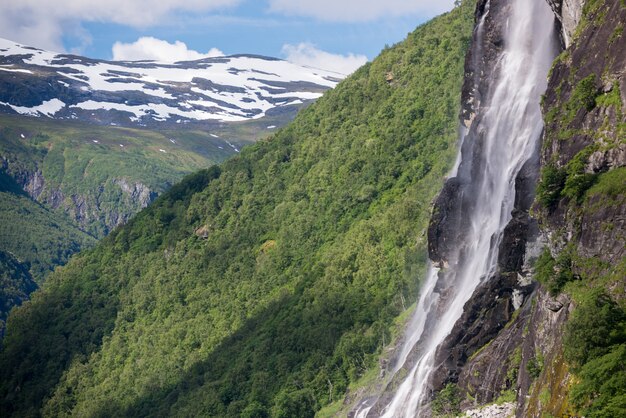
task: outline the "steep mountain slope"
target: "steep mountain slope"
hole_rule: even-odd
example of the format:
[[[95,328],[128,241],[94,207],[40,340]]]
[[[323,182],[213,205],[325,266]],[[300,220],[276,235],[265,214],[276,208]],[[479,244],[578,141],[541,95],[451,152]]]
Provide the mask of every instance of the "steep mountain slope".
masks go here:
[[[126,225],[52,275],[40,292],[11,315],[0,361],[0,412],[11,415],[160,416],[176,415],[310,417],[322,406],[343,396],[347,387],[375,363],[376,356],[390,340],[392,321],[413,300],[426,254],[424,234],[432,200],[453,160],[463,59],[471,35],[473,3],[465,1],[458,9],[417,29],[406,41],[389,49],[299,115],[290,125],[268,140],[247,148],[223,165],[195,174],[171,189]]]
[[[542,147],[536,161],[532,158],[515,181],[515,210],[499,245],[498,274],[481,282],[463,308],[463,314],[438,349],[425,403],[435,416],[493,417],[498,416],[537,417],[554,416],[617,417],[626,415],[626,297],[624,291],[626,272],[626,186],[624,168],[626,161],[625,141],[626,137],[626,38],[623,34],[626,23],[626,5],[621,0],[598,0],[582,2],[550,1],[563,24],[562,38],[568,47],[554,62],[542,102],[545,124]],[[478,1],[477,21],[486,24],[483,36],[476,35],[466,65],[466,86],[478,86],[478,90],[464,88],[464,119],[474,121],[478,116],[471,111],[477,102],[472,94],[484,95],[484,79],[474,80],[475,64],[485,62],[472,56],[478,50],[488,61],[503,44],[498,34],[503,20],[494,17],[508,7],[507,2],[492,0]],[[463,231],[466,214],[457,211],[454,201],[463,199],[462,189],[473,186],[462,182],[448,182],[436,203],[429,233],[429,245],[434,261],[445,267],[450,249]],[[581,5],[580,22],[568,20]],[[536,201],[533,206],[535,182],[539,178]],[[488,72],[480,72],[481,77],[489,78]],[[474,169],[480,160],[473,158]]]
[[[542,410],[557,415],[572,411],[588,417],[624,416],[626,412],[626,269],[626,53],[626,3],[616,0],[586,0],[584,5],[574,41],[555,63],[543,104],[546,124],[542,154],[542,175],[538,193],[538,216],[549,245],[536,265],[536,277],[553,297],[571,299],[573,310],[564,329],[562,344],[544,352],[545,362],[554,366],[544,370],[529,390],[531,397],[525,408],[528,416],[539,416]],[[544,339],[556,339],[559,335],[547,334]],[[549,399],[542,399],[542,392],[550,393]],[[539,350],[544,343],[541,339],[535,344]]]
[[[54,266],[65,264],[69,255],[83,247],[77,243],[92,243],[123,223],[187,174],[223,161],[246,145],[263,138],[295,117],[296,113],[337,83],[339,75],[294,65],[283,61],[263,57],[239,56],[169,64],[146,62],[113,63],[76,56],[55,54],[0,39],[0,114],[0,173],[45,207],[40,207],[18,191],[19,196],[0,194],[5,233],[0,243],[0,251],[17,256],[7,266],[17,263],[40,283]],[[2,273],[8,289],[21,288],[22,271],[10,268]],[[3,318],[12,304],[8,302],[0,311]],[[27,296],[27,292],[9,300],[17,302]],[[26,212],[33,218],[26,222],[20,217]]]
[[[17,44],[0,38],[0,112],[51,118],[79,120],[100,124],[135,126],[155,126],[185,124],[201,121],[239,121],[262,118],[269,113],[277,114],[319,98],[324,91],[335,86],[345,75],[301,66],[269,57],[242,55],[212,58],[170,64],[146,61],[134,62],[111,62],[64,54],[57,54]]]
[[[29,294],[37,288],[37,283],[41,283],[56,265],[64,264],[70,255],[94,244],[95,239],[77,228],[65,216],[50,211],[29,198],[11,177],[0,171],[0,338],[3,334],[6,317],[11,308],[27,299]]]

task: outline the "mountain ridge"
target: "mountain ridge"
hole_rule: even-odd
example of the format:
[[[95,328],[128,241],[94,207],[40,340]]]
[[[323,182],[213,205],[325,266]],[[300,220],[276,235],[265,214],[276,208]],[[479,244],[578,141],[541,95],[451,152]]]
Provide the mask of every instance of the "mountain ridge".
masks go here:
[[[171,63],[152,61],[108,61],[67,54],[58,54],[22,45],[0,38],[0,112],[21,114],[58,119],[72,119],[107,125],[140,126],[157,126],[181,124],[216,124],[262,118],[266,114],[304,105],[320,97],[322,92],[333,87],[345,76],[338,73],[296,65],[280,59],[251,54],[243,54]]]

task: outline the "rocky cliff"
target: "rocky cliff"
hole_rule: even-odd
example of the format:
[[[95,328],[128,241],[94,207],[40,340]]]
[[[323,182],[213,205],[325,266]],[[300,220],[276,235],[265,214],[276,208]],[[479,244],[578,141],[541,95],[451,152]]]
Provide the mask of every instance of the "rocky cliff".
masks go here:
[[[457,393],[458,408],[466,410],[495,402],[516,405],[516,417],[569,416],[585,411],[593,417],[599,401],[609,389],[599,387],[593,396],[585,398],[583,385],[587,383],[583,366],[575,362],[566,341],[573,334],[568,323],[577,305],[584,304],[589,293],[600,292],[603,306],[623,306],[626,251],[626,148],[624,144],[626,137],[626,37],[623,32],[626,21],[626,5],[618,0],[598,0],[583,5],[583,1],[549,1],[561,25],[563,45],[567,47],[554,64],[542,105],[545,122],[542,147],[538,161],[530,162],[516,182],[516,208],[500,247],[499,274],[478,288],[464,308],[464,314],[439,350],[433,389],[438,392],[451,383]],[[462,211],[451,210],[462,206],[452,201],[464,195],[463,189],[469,187],[454,180],[448,182],[437,200],[429,234],[429,250],[434,261],[445,267],[448,243],[463,237]],[[480,98],[482,79],[474,76],[475,61],[470,55],[467,60],[463,120],[471,121]],[[489,19],[497,19],[497,2],[491,2],[491,10],[485,25],[487,31],[479,48],[498,48],[498,25],[490,24]],[[602,353],[623,348],[623,336],[600,348]],[[535,203],[531,208],[538,173],[542,173]],[[479,2],[476,18],[480,21],[485,2]],[[493,416],[473,411],[466,416]],[[610,413],[624,410],[617,403]],[[619,369],[611,374],[624,375]],[[544,254],[537,257],[545,245]]]
[[[31,170],[20,162],[0,157],[0,168],[10,174],[16,180],[17,184],[35,200],[54,210],[59,210],[69,215],[79,225],[87,231],[91,230],[94,235],[106,234],[115,227],[128,221],[131,216],[148,206],[157,196],[157,191],[138,181],[132,181],[123,177],[117,178],[113,176],[100,186],[85,193],[76,192],[67,195],[59,185],[51,185],[46,179],[40,167],[36,166]]]
[[[561,37],[564,47],[569,47],[574,40],[575,32],[582,15],[584,0],[547,0],[554,11],[560,26],[561,32]]]

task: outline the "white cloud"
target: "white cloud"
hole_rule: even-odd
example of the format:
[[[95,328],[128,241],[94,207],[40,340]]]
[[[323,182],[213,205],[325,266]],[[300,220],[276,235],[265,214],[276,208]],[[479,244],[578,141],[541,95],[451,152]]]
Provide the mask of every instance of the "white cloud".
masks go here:
[[[63,51],[62,36],[67,34],[67,28],[78,28],[81,22],[95,22],[114,23],[136,27],[147,27],[161,22],[170,15],[177,12],[203,12],[236,5],[243,0],[79,0],[0,0],[0,36],[25,44],[56,51]]]
[[[350,74],[368,61],[367,56],[351,54],[346,55],[334,54],[320,50],[310,43],[301,43],[297,45],[287,44],[283,46],[282,53],[288,61],[298,64],[336,72],[346,75]]]
[[[172,43],[152,37],[142,37],[133,43],[126,43],[116,42],[112,48],[113,60],[123,61],[150,60],[165,62],[172,62],[196,60],[211,57],[223,56],[224,54],[219,49],[213,48],[206,53],[201,53],[194,50],[190,50],[184,42],[178,41]]]
[[[284,14],[313,17],[321,20],[332,21],[358,22],[375,20],[382,17],[396,17],[411,14],[422,14],[433,16],[452,9],[454,0],[364,0],[269,0],[271,11]]]

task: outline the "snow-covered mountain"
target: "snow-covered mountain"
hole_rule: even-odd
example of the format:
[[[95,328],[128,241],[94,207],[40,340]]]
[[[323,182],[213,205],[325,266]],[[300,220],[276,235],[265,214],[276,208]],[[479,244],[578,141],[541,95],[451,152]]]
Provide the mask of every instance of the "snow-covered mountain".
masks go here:
[[[148,61],[126,62],[104,61],[66,54],[58,54],[22,45],[0,38],[0,113],[13,113],[58,119],[74,119],[103,124],[134,126],[143,126],[167,124],[182,124],[201,121],[227,122],[261,118],[270,112],[279,112],[318,98],[326,90],[334,87],[344,75],[328,71],[301,66],[278,59],[252,55],[239,55],[173,63],[173,64]]]

